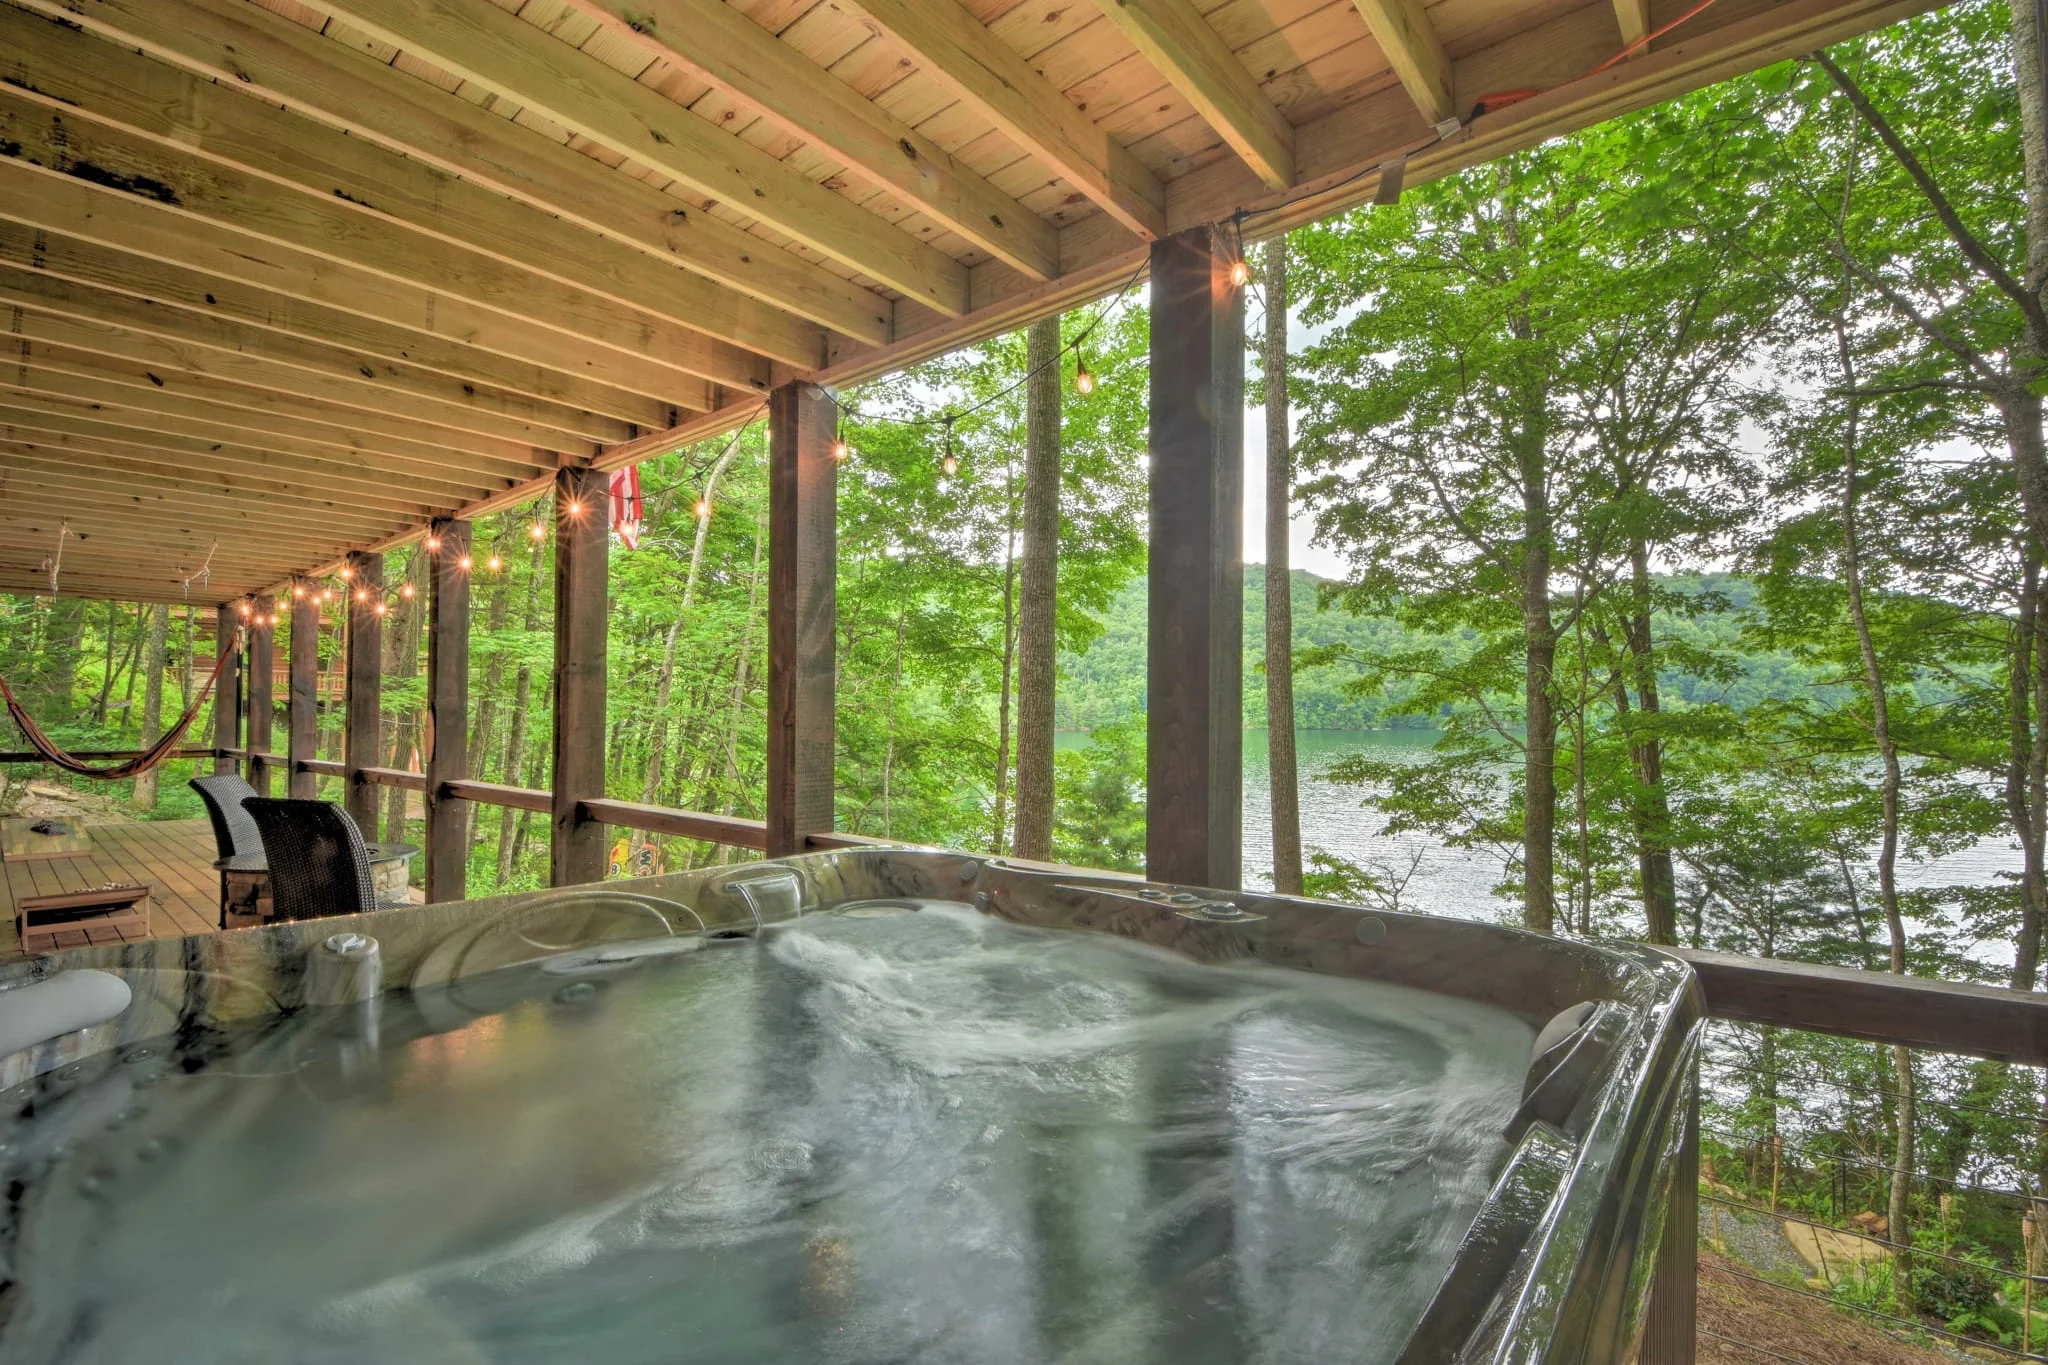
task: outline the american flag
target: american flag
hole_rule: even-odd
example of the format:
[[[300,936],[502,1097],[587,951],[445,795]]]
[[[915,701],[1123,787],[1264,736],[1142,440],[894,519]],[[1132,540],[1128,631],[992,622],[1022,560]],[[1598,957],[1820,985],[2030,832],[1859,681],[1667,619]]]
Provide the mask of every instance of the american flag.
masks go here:
[[[643,510],[637,465],[614,471],[610,478],[610,524],[627,550],[636,550],[643,525]]]

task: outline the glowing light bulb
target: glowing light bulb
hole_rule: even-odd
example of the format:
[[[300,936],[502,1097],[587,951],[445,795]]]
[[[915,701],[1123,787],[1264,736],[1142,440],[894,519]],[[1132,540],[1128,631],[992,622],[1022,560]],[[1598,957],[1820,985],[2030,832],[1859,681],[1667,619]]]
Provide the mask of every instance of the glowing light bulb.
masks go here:
[[[958,457],[949,450],[942,460],[942,472],[949,477],[957,474],[959,466]]]
[[[354,594],[356,602],[362,602],[367,601],[369,595],[366,589],[358,588]]]
[[[849,444],[843,438],[834,442],[832,453],[835,460],[844,461],[851,456],[852,450]]]
[[[386,612],[386,604],[380,600],[373,606],[374,614],[380,617],[384,616]]]
[[[544,539],[546,534],[544,526],[538,519],[530,528],[530,533],[533,539],[537,541]]]
[[[501,558],[497,554],[493,553],[489,558],[487,562],[487,567],[492,571],[497,571],[501,570],[503,566]]]
[[[353,574],[353,567],[345,564],[340,571],[340,576],[345,580],[352,578]]]
[[[1233,286],[1242,287],[1249,281],[1249,266],[1240,258],[1232,262],[1230,269],[1230,279]]]
[[[440,539],[436,536],[430,536],[426,538],[425,546],[429,553],[439,552],[440,544]]]
[[[471,570],[472,566],[472,562],[471,557],[467,555],[462,555],[458,562],[458,566],[461,571],[467,572]]]
[[[415,598],[415,589],[414,585],[408,582],[401,587],[401,596],[409,600]]]
[[[581,516],[583,511],[583,506],[580,500],[572,500],[568,505],[568,513],[573,517]]]
[[[247,602],[240,604],[239,609],[240,615],[244,620],[248,620],[251,616],[251,607]]]
[[[699,521],[707,519],[711,513],[711,507],[707,499],[699,499],[694,505],[694,514]]]
[[[303,585],[298,584],[294,584],[293,589],[293,595],[295,599],[303,599],[306,595]]]
[[[1074,386],[1077,392],[1084,395],[1092,393],[1096,386],[1096,379],[1087,366],[1084,359],[1077,356],[1077,367],[1074,382]]]

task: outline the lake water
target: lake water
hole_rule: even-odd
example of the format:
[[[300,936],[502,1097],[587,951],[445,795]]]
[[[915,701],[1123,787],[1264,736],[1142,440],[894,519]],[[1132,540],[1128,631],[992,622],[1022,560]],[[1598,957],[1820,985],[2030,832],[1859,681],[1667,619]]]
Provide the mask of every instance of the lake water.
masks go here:
[[[1412,762],[1422,762],[1438,735],[1429,731],[1297,731],[1303,852],[1318,847],[1356,863],[1402,875],[1415,864],[1401,898],[1401,909],[1494,921],[1514,916],[1516,909],[1490,891],[1502,877],[1502,860],[1486,851],[1454,848],[1427,834],[1382,835],[1383,816],[1362,808],[1360,789],[1323,780],[1323,774],[1340,758],[1359,753]],[[1266,732],[1254,729],[1244,735],[1243,869],[1245,886],[1262,889],[1271,887],[1271,824]],[[1996,837],[1945,858],[1901,865],[1900,882],[1905,888],[1992,884],[2001,872],[2018,873],[2021,855],[2011,837]]]

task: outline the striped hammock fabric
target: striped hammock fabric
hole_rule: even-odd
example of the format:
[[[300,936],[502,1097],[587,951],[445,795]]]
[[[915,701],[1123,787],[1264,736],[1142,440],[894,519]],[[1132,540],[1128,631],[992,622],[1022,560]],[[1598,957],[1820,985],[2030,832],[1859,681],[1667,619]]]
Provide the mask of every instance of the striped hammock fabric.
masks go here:
[[[213,690],[228,660],[239,650],[242,631],[239,626],[218,659],[215,668],[186,711],[164,733],[156,743],[136,757],[107,765],[95,765],[74,757],[52,742],[18,701],[4,677],[0,675],[0,697],[4,697],[6,709],[27,742],[45,760],[73,774],[101,780],[118,780],[135,776],[155,768],[177,750],[187,730]]]

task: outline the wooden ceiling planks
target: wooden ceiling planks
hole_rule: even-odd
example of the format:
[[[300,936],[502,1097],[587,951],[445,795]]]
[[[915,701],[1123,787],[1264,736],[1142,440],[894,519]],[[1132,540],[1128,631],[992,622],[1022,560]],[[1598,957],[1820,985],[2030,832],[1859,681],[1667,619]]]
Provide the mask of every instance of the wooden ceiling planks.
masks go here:
[[[428,516],[474,515],[536,496],[561,465],[621,466],[753,419],[769,386],[797,376],[847,384],[1098,298],[1132,278],[1153,236],[1241,215],[1255,238],[1366,200],[1380,163],[1404,155],[1415,182],[1931,7],[1931,0],[1724,0],[1626,61],[1587,77],[1652,22],[1643,0],[482,0],[0,0],[0,516],[0,588],[47,591],[50,534],[70,523],[59,590],[180,600],[196,565],[216,557],[197,590],[220,601],[421,533]],[[1524,87],[1543,94],[1476,118],[1479,95]]]

